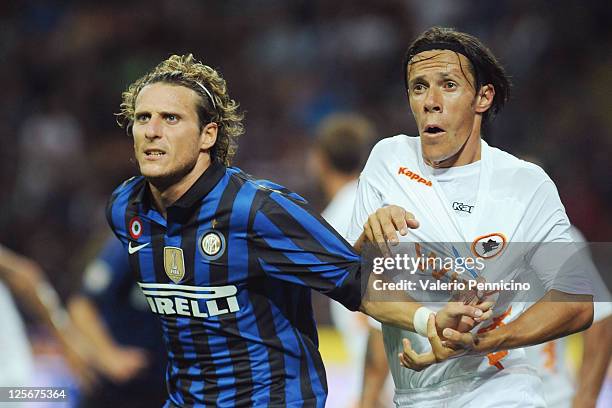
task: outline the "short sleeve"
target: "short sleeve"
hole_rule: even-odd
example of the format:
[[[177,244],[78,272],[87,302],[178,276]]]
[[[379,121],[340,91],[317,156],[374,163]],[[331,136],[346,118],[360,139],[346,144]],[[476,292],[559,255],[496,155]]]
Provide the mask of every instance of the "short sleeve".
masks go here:
[[[532,247],[527,257],[529,264],[543,284],[546,291],[553,289],[572,294],[592,294],[591,271],[587,266],[586,254],[583,249],[583,245],[575,243],[570,233],[570,223],[553,182],[547,179],[536,190],[527,209],[523,223],[528,228],[527,235],[528,244]]]

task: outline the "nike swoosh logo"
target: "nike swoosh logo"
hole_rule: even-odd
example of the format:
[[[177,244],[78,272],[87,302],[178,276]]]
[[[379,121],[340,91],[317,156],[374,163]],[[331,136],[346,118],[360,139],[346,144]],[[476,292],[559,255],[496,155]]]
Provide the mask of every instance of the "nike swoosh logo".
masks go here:
[[[128,252],[130,255],[135,253],[142,249],[150,244],[150,242],[145,243],[137,246],[132,247],[132,241],[130,241],[128,245]]]

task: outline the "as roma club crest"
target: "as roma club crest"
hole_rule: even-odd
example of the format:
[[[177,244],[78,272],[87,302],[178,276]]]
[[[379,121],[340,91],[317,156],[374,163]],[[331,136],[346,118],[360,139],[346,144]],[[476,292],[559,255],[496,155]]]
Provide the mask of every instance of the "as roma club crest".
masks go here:
[[[501,233],[494,233],[486,235],[476,238],[473,242],[471,248],[474,255],[481,258],[487,259],[492,258],[498,255],[502,252],[506,245],[507,241],[505,236]]]
[[[224,236],[216,230],[208,230],[202,234],[199,247],[201,252],[204,257],[210,261],[215,260],[222,256],[225,250],[226,245]]]
[[[183,254],[183,249],[176,247],[170,247],[166,246],[168,247],[164,247],[164,268],[167,275],[174,283],[180,282],[183,278],[185,274],[185,266]]]

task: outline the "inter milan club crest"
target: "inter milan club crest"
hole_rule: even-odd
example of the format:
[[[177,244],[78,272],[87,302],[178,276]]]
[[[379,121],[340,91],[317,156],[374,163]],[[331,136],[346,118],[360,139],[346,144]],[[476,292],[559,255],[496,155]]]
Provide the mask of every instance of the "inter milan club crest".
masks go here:
[[[183,253],[183,249],[176,247],[170,247],[166,246],[168,247],[164,247],[164,268],[167,275],[174,283],[180,282],[183,278],[185,274],[185,267]]]
[[[134,217],[130,220],[129,225],[129,234],[131,235],[132,239],[137,240],[142,234],[143,229],[141,220],[137,217]]]
[[[476,238],[473,242],[471,248],[474,255],[481,258],[487,259],[492,258],[498,255],[502,252],[506,245],[507,241],[505,236],[501,233],[494,233],[486,235]]]
[[[215,260],[222,256],[225,250],[225,239],[222,234],[215,230],[209,230],[204,232],[201,238],[200,243],[200,249],[204,257],[209,260]]]

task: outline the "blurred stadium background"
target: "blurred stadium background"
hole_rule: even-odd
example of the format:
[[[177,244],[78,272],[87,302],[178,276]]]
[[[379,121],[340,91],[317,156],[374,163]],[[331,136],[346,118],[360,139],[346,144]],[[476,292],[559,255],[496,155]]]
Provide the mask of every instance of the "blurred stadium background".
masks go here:
[[[0,182],[4,189],[0,207],[0,243],[39,261],[64,297],[78,286],[91,239],[105,228],[104,206],[113,187],[137,171],[131,159],[131,141],[115,123],[122,90],[134,79],[172,53],[193,53],[206,64],[219,68],[229,83],[230,92],[246,112],[246,129],[235,164],[258,177],[272,179],[306,196],[318,210],[324,207],[322,195],[305,164],[315,125],[330,112],[358,111],[374,121],[381,138],[399,133],[416,134],[403,87],[401,62],[405,48],[417,33],[432,25],[448,25],[480,37],[502,61],[514,82],[511,102],[486,134],[486,140],[515,154],[539,157],[558,187],[571,220],[592,241],[607,241],[612,231],[612,136],[610,4],[606,1],[481,0],[467,1],[443,0],[326,1],[320,0],[197,1],[193,0],[91,1],[5,1],[0,4],[0,143]],[[317,299],[319,322],[328,323],[327,302]]]

